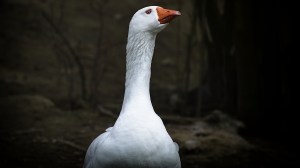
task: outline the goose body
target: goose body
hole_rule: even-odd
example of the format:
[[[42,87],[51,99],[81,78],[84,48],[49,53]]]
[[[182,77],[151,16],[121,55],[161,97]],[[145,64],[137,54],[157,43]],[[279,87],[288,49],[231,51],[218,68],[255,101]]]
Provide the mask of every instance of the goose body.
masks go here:
[[[149,90],[149,86],[151,73],[151,65],[155,44],[156,35],[167,26],[170,21],[180,14],[178,11],[169,10],[154,6],[150,6],[137,11],[134,15],[129,26],[128,40],[126,49],[127,53],[126,58],[126,74],[125,93],[121,112],[113,127],[108,128],[105,132],[97,137],[90,145],[86,154],[84,168],[180,168],[181,164],[178,152],[178,145],[174,143],[167,131],[160,117],[155,112],[152,106]]]

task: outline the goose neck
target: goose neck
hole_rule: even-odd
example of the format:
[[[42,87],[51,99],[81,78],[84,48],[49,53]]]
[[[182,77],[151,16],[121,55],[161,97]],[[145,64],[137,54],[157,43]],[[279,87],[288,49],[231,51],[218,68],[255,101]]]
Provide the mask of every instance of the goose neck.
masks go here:
[[[140,105],[143,107],[148,106],[152,108],[150,97],[149,89],[151,73],[151,64],[154,50],[155,42],[156,35],[149,33],[129,33],[127,45],[126,50],[127,50],[126,61],[126,73],[125,92],[123,106],[124,109],[127,106],[131,106],[133,103],[136,108]]]

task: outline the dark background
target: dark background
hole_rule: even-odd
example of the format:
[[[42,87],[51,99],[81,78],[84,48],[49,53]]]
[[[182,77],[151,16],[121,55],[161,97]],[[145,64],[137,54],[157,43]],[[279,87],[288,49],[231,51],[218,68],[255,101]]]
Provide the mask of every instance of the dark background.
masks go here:
[[[291,14],[293,5],[286,1],[194,0],[189,1],[177,0],[130,0],[122,2],[114,0],[89,0],[85,1],[75,0],[5,0],[0,2],[1,6],[0,53],[0,117],[1,124],[0,132],[1,164],[11,167],[81,167],[86,150],[90,142],[108,127],[112,126],[119,113],[123,99],[125,72],[125,49],[129,22],[133,14],[140,8],[151,5],[156,5],[181,11],[182,15],[174,20],[169,26],[158,35],[152,67],[151,88],[151,97],[155,111],[160,115],[173,139],[179,143],[181,159],[184,167],[272,167],[276,166],[293,167],[299,166],[299,162],[296,158],[297,135],[295,102],[292,105],[292,58],[297,57],[292,51],[292,39],[294,35]]]

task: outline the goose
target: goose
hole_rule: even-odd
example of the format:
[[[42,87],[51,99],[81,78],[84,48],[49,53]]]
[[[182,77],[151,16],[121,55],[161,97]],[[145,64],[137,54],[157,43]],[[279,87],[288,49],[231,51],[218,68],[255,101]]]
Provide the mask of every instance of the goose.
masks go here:
[[[150,6],[138,10],[133,16],[130,22],[126,50],[126,72],[125,91],[122,108],[120,114],[113,127],[108,128],[105,132],[100,135],[90,144],[85,157],[84,168],[181,168],[181,164],[178,145],[172,139],[168,133],[161,119],[154,111],[150,98],[149,87],[151,72],[151,65],[155,44],[156,35],[162,30],[177,16],[181,15],[179,11],[171,10],[156,6]]]

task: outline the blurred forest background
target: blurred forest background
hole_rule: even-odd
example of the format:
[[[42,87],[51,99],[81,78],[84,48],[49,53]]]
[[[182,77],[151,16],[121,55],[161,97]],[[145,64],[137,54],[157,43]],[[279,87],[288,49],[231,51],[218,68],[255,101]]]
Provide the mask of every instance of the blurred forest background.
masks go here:
[[[193,168],[202,167],[210,168],[249,167],[299,167],[299,160],[296,155],[297,138],[295,112],[292,108],[291,99],[292,86],[290,65],[292,56],[291,47],[292,28],[290,14],[290,3],[281,0],[271,1],[243,0],[129,0],[120,2],[116,0],[2,0],[1,4],[0,53],[0,126],[1,167],[35,167],[42,168],[65,167],[82,167],[85,152],[90,142],[108,127],[113,125],[122,105],[125,77],[125,50],[129,22],[133,14],[140,8],[151,5],[156,5],[181,11],[182,16],[176,19],[158,35],[152,67],[151,88],[151,97],[154,108],[161,117],[173,139],[179,143],[183,167]]]

